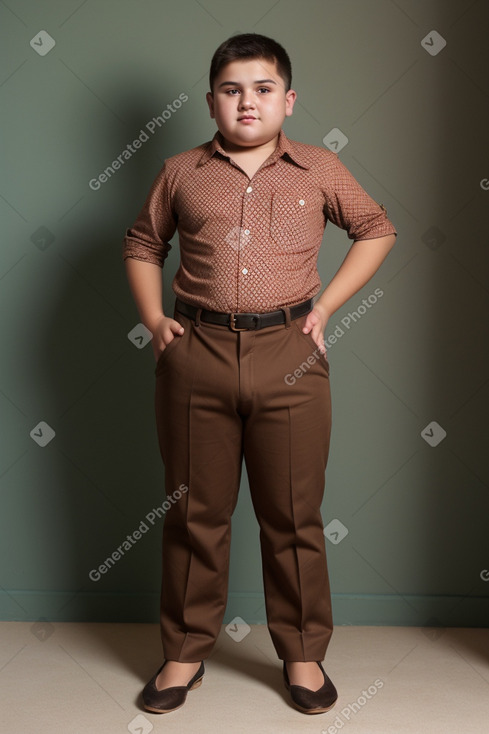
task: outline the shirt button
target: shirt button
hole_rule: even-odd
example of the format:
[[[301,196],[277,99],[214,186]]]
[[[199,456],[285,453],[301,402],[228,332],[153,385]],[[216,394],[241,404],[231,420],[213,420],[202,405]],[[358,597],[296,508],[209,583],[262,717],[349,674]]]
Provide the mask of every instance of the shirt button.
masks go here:
[[[249,229],[245,229],[244,232],[245,235],[249,235],[250,234],[250,230]]]
[[[300,199],[299,202],[300,205],[303,206],[305,205],[305,201],[302,199]]]
[[[247,194],[248,193],[252,192],[252,188],[253,187],[249,186],[248,187],[246,190]]]
[[[247,268],[243,268],[242,271],[242,273],[246,275],[248,273],[248,269]]]

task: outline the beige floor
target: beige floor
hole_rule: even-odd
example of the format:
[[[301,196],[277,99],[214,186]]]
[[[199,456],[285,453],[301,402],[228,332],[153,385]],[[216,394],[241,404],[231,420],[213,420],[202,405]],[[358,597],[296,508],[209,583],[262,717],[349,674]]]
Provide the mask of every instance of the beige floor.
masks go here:
[[[202,686],[190,692],[184,706],[171,714],[155,715],[141,709],[139,690],[162,662],[157,625],[2,622],[0,626],[0,689],[1,731],[23,734],[89,734],[148,734],[152,732],[231,733],[313,732],[317,734],[439,734],[487,734],[489,730],[489,630],[356,627],[336,627],[324,665],[339,691],[338,703],[329,713],[307,716],[290,707],[282,679],[282,670],[265,626],[256,626],[240,641],[227,634],[224,625],[211,657],[206,661],[206,672]]]

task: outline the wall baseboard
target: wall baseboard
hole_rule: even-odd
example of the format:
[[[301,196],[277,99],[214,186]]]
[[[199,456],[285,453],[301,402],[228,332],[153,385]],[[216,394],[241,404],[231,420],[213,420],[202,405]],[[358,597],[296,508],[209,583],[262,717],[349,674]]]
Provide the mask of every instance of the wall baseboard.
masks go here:
[[[345,594],[332,594],[334,621],[335,625],[374,626],[468,627],[486,627],[489,619],[489,597],[475,596],[363,595]],[[98,593],[15,591],[1,590],[0,595],[0,621],[98,622],[157,623],[159,616],[159,593]],[[263,594],[230,592],[223,622],[225,624],[239,617],[249,624],[266,624],[266,612]]]

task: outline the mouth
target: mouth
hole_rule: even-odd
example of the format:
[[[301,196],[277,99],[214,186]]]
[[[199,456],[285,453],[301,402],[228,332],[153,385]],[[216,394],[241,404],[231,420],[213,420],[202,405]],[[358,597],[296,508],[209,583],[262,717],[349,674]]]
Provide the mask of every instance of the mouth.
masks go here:
[[[250,115],[246,115],[239,118],[238,117],[238,121],[249,121],[257,119],[255,117]]]

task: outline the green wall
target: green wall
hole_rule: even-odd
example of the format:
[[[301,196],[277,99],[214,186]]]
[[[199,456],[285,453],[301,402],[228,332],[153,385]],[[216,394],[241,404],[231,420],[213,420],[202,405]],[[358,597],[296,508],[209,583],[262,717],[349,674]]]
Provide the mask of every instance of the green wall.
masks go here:
[[[162,519],[151,525],[146,516],[165,500],[163,467],[158,451],[153,409],[154,361],[150,345],[140,350],[126,336],[140,321],[128,288],[120,252],[125,229],[132,224],[165,157],[210,139],[215,129],[205,103],[208,64],[216,45],[235,32],[256,31],[277,38],[290,52],[298,101],[284,128],[289,137],[320,146],[334,127],[350,140],[338,155],[372,196],[385,205],[400,234],[394,248],[374,279],[333,317],[325,332],[339,337],[330,349],[333,431],[323,507],[324,524],[339,520],[349,533],[339,543],[332,524],[326,539],[336,624],[484,625],[489,617],[487,414],[488,234],[489,174],[487,151],[488,87],[487,6],[486,2],[382,0],[283,0],[144,2],[105,0],[100,2],[12,0],[0,6],[3,60],[0,81],[3,151],[1,195],[0,318],[1,359],[0,396],[0,618],[7,620],[94,620],[158,621]],[[245,473],[234,518],[227,622],[238,615],[251,624],[266,622],[257,529]],[[89,185],[181,93],[189,97],[102,185]],[[323,286],[334,275],[351,243],[344,231],[328,224],[319,261]],[[89,576],[134,530],[148,528],[108,573],[95,580]],[[173,309],[171,282],[179,262],[176,236],[164,275],[166,311]],[[377,289],[383,293],[369,309],[357,307]],[[438,51],[433,29],[447,41]]]

